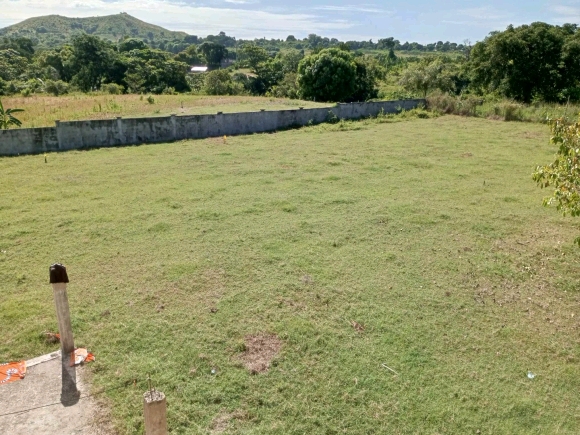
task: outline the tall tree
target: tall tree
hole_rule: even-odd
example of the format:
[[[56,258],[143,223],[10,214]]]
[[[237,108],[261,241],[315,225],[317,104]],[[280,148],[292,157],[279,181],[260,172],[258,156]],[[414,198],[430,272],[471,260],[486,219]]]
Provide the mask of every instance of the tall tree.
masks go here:
[[[325,49],[316,54],[304,58],[299,64],[297,81],[303,98],[321,101],[333,101],[335,102],[344,101],[353,95],[356,89],[357,66],[352,54],[348,52],[334,48]]]
[[[255,70],[259,64],[267,61],[270,57],[268,53],[264,48],[260,47],[255,44],[244,44],[239,51],[238,60],[248,67],[252,70]]]
[[[202,54],[206,61],[207,65],[210,69],[215,69],[220,67],[221,61],[225,58],[227,54],[227,50],[225,46],[212,42],[206,42],[198,46],[198,51]]]
[[[439,58],[433,61],[426,60],[411,66],[404,71],[399,82],[399,83],[405,90],[418,93],[423,97],[426,97],[428,92],[432,90],[438,89],[445,92],[453,90],[453,81],[448,73],[446,66]]]
[[[115,57],[114,47],[111,44],[95,36],[85,34],[81,34],[74,37],[72,41],[72,49],[73,53],[72,64],[76,73],[72,80],[84,91],[89,91],[95,89],[99,89],[101,84],[106,77],[110,66],[113,62]]]
[[[579,68],[578,57],[580,50],[575,28],[568,26],[555,26],[544,23],[537,22],[519,27],[509,26],[505,32],[494,32],[473,47],[469,55],[469,68],[473,87],[481,92],[496,92],[523,102],[529,102],[535,98],[547,101],[556,101],[566,99],[568,90],[577,87]]]

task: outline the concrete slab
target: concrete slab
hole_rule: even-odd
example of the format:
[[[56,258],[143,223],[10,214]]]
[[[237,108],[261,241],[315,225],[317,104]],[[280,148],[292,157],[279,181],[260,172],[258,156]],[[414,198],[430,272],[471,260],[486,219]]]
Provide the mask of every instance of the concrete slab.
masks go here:
[[[81,400],[71,402],[67,407],[61,403],[62,377],[61,358],[56,358],[36,365],[27,369],[26,378],[20,381],[0,386],[0,434],[13,435],[51,435],[55,434],[80,435],[110,435],[110,429],[96,424],[99,409],[93,398],[83,398],[90,393],[89,386],[83,382],[83,367],[76,367],[77,388],[81,393]]]

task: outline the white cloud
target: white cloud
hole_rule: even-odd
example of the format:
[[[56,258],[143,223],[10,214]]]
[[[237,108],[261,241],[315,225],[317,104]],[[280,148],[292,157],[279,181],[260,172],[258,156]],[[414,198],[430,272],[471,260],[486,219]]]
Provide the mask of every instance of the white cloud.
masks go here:
[[[0,20],[0,28],[32,17],[53,14],[57,14],[72,17],[83,17],[116,14],[122,12],[126,12],[142,20],[174,30],[184,31],[188,33],[203,36],[223,31],[241,38],[268,37],[284,37],[289,34],[303,34],[345,30],[353,27],[354,23],[329,21],[312,14],[284,14],[255,10],[209,7],[202,7],[184,3],[164,0],[85,0],[81,1],[51,0],[0,0],[0,9],[2,13]]]
[[[490,7],[481,7],[477,8],[469,8],[460,10],[457,12],[461,15],[473,18],[479,20],[502,20],[508,17],[506,14],[494,9]]]
[[[260,2],[257,0],[225,0],[226,3],[239,4],[255,4]]]
[[[360,5],[348,5],[342,6],[326,5],[314,7],[312,9],[325,11],[346,12],[372,13],[387,13],[389,14],[393,12],[391,11],[374,7],[376,5],[367,5],[364,4]]]
[[[553,20],[556,24],[572,23],[576,23],[580,22],[580,8],[571,7],[571,6],[560,5],[556,5],[551,9],[558,14]]]

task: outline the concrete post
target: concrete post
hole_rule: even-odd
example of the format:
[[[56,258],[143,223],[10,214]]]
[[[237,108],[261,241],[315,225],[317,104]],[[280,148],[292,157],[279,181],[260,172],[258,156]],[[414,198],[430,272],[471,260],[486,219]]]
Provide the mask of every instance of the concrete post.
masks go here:
[[[77,402],[79,397],[79,393],[76,386],[76,373],[75,366],[71,367],[71,355],[74,350],[74,340],[71,323],[69,306],[67,292],[67,284],[69,281],[66,269],[62,264],[54,264],[49,268],[50,276],[50,280],[53,290],[61,344],[62,383],[61,400],[62,404],[73,404]]]
[[[168,433],[167,427],[166,410],[167,407],[165,395],[161,392],[154,390],[150,390],[144,394],[144,413],[145,435],[167,435]]]

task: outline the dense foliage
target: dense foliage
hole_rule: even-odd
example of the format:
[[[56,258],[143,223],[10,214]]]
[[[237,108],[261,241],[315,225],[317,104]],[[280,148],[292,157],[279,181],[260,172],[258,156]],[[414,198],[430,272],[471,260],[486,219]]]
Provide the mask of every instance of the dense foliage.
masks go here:
[[[482,93],[495,92],[520,101],[531,102],[533,99],[547,101],[579,100],[580,96],[580,36],[576,25],[555,26],[537,22],[517,27],[509,26],[505,32],[494,32],[483,41],[476,44],[471,52],[468,67],[472,82],[472,88]]]
[[[557,155],[554,162],[545,166],[538,166],[533,176],[534,181],[542,188],[552,187],[554,190],[551,196],[544,199],[544,206],[553,205],[565,215],[580,216],[580,122],[569,123],[564,117],[550,121],[552,135],[551,142],[558,147]],[[580,246],[580,237],[575,240]]]
[[[363,101],[375,98],[397,98],[424,97],[435,90],[473,101],[483,101],[481,97],[496,99],[507,98],[526,103],[580,101],[580,35],[576,25],[556,26],[540,23],[507,28],[504,32],[494,32],[474,46],[439,41],[432,44],[402,43],[392,37],[371,41],[341,41],[311,34],[301,40],[290,34],[286,39],[256,39],[252,41],[239,40],[222,32],[202,38],[149,25],[124,14],[77,20],[54,16],[32,19],[0,31],[0,54],[0,95],[20,93],[25,96],[40,92],[59,95],[76,90],[85,92],[100,90],[108,92],[157,93],[187,92],[265,95],[326,101]],[[189,75],[189,67],[207,65],[210,71],[224,69],[228,73]],[[48,35],[60,35],[59,40],[47,43]]]
[[[428,92],[437,89],[444,92],[449,92],[454,90],[454,86],[453,81],[448,72],[448,66],[440,60],[430,61],[427,59],[410,66],[405,70],[399,82],[406,90],[420,94],[424,99]]]
[[[325,49],[319,53],[308,57],[301,61],[298,68],[298,76],[297,80],[304,98],[325,101],[343,101],[354,94],[356,84],[357,72],[357,68],[353,57],[350,53],[336,49]]]

